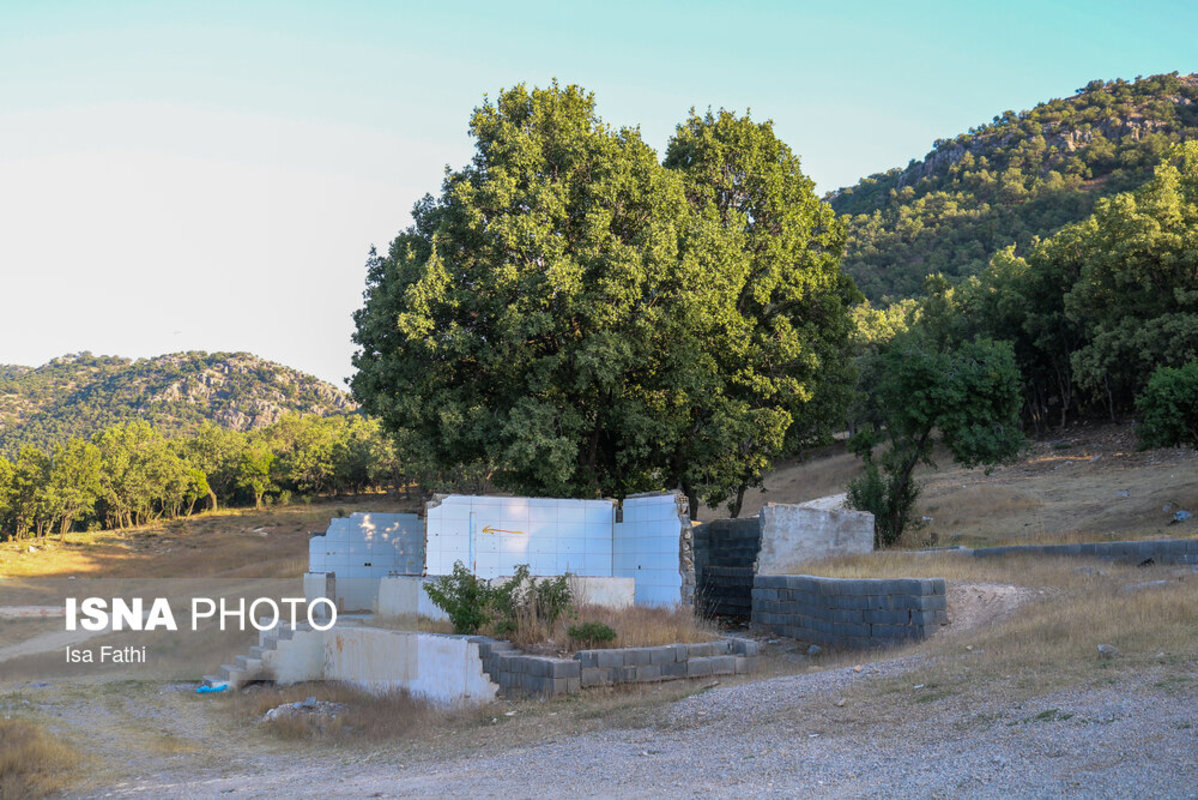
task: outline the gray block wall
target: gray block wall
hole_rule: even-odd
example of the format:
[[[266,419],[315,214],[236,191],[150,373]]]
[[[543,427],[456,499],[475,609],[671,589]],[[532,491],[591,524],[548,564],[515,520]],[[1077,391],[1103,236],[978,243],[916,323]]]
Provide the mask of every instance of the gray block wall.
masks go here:
[[[799,575],[773,576],[757,575],[752,592],[752,625],[798,640],[838,648],[859,648],[900,643],[922,639],[948,621],[944,578],[844,579]]]
[[[653,647],[589,650],[578,652],[574,658],[555,658],[521,653],[508,643],[476,635],[470,640],[478,644],[484,670],[499,687],[501,694],[510,697],[534,695],[545,697],[577,693],[587,687],[650,682],[716,675],[748,674],[755,671],[759,655],[759,644],[751,639],[732,638],[696,644],[672,644]]]
[[[1188,539],[1126,541],[1055,545],[1019,545],[971,549],[962,551],[979,558],[1028,554],[1042,556],[1094,558],[1140,564],[1150,561],[1158,565],[1198,565],[1198,538]]]
[[[761,518],[756,516],[750,518],[713,520],[694,529],[693,544],[696,579],[696,606],[701,613],[749,617],[751,609],[754,565],[761,547]]]

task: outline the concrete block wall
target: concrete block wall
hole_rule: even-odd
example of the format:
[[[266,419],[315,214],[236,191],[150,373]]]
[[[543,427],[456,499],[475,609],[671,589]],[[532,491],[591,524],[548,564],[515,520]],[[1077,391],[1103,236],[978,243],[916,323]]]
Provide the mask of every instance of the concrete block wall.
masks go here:
[[[1040,556],[1093,558],[1137,564],[1148,562],[1158,565],[1198,565],[1198,538],[1186,539],[1124,541],[1076,544],[1046,545],[1021,545],[971,549],[963,551],[980,558],[1027,554]]]
[[[612,576],[612,530],[614,506],[611,500],[574,500],[538,498],[449,495],[437,498],[428,504],[426,516],[427,544],[427,573],[434,575],[451,574],[455,561],[460,561],[479,577],[490,578],[513,575],[516,565],[528,564],[533,575],[548,576],[568,572],[584,576]]]
[[[339,578],[354,579],[371,579],[394,575],[423,575],[425,556],[424,524],[416,514],[392,514],[355,512],[348,517],[332,519],[324,535],[312,537],[309,542],[309,573],[335,573]]]
[[[698,526],[694,529],[694,558],[696,577],[696,605],[702,613],[749,617],[751,609],[751,594],[755,563],[761,546],[761,517],[755,516],[747,518],[715,520]]]
[[[691,529],[685,498],[675,493],[630,496],[623,501],[622,520],[612,525],[612,576],[634,578],[636,583],[635,603],[639,605],[670,605],[693,602],[695,578]]]
[[[860,648],[922,639],[948,622],[944,579],[844,579],[799,575],[757,575],[754,581],[752,619],[754,626],[802,641],[833,647]]]
[[[649,682],[716,675],[748,674],[756,669],[760,646],[754,640],[735,638],[696,644],[674,644],[651,647],[589,650],[581,651],[573,658],[562,659],[520,653],[509,643],[478,636],[469,639],[478,646],[484,670],[506,696],[536,695],[546,697],[577,693],[588,687]]]

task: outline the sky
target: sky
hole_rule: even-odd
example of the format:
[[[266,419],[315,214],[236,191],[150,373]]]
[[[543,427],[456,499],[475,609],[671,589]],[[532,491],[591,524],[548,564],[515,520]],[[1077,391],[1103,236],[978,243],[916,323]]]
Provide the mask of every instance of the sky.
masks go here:
[[[659,153],[690,109],[727,108],[774,121],[776,134],[798,154],[821,194],[926,155],[934,142],[1048,99],[1069,96],[1092,79],[1198,71],[1198,2],[999,2],[995,3],[868,1],[810,2],[457,2],[98,2],[0,0],[0,364],[40,365],[59,355],[83,351],[137,358],[187,350],[251,352],[342,386],[351,373],[353,313],[362,303],[366,257],[411,223],[409,210],[425,193],[437,193],[446,167],[461,168],[473,154],[466,127],[472,109],[513,85],[579,84],[595,94],[599,115],[612,127],[636,126]]]

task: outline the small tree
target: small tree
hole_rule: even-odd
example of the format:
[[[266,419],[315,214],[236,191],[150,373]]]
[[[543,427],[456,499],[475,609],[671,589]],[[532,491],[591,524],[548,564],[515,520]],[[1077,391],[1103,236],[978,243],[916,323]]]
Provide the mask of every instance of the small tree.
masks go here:
[[[952,350],[937,350],[915,335],[897,338],[894,344],[864,365],[865,380],[871,385],[866,405],[866,418],[860,432],[850,441],[850,448],[865,461],[866,475],[849,483],[849,505],[875,514],[875,540],[878,547],[895,543],[910,522],[919,491],[913,480],[914,469],[921,463],[935,466],[931,456],[937,438],[950,450],[955,461],[969,468],[980,464],[989,467],[1014,458],[1024,442],[1019,426],[1020,378],[1009,343],[979,339]],[[877,460],[874,451],[880,445],[885,449]]]
[[[1141,449],[1174,446],[1186,446],[1198,448],[1198,361],[1192,361],[1180,368],[1160,367],[1154,371],[1145,390],[1136,398],[1136,407],[1143,421],[1138,430]]]

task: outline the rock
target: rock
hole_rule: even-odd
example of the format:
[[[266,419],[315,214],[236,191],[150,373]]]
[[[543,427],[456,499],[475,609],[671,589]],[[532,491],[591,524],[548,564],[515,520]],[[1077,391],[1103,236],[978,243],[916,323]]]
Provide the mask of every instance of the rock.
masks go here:
[[[807,655],[811,657],[816,657],[822,653],[822,648],[816,644],[812,644],[807,651]]]
[[[846,698],[839,698],[835,703],[835,707],[844,707],[846,704]]]
[[[1186,510],[1179,510],[1174,513],[1171,524],[1182,522],[1188,519],[1192,516],[1192,513]]]
[[[1112,659],[1120,653],[1117,648],[1108,644],[1099,644],[1097,648],[1100,658],[1105,659]]]

